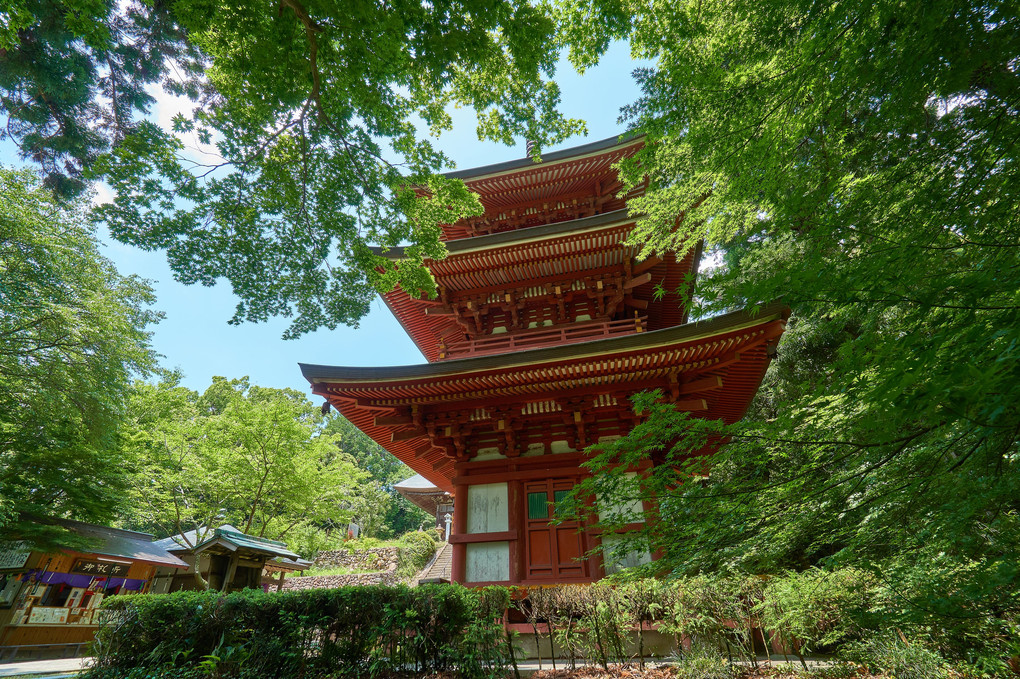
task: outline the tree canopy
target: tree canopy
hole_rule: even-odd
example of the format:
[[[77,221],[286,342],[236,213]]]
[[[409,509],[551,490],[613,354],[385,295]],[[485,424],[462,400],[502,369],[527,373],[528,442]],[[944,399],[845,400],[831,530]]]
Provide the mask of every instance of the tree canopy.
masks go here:
[[[80,195],[89,186],[85,178],[91,164],[137,128],[136,114],[147,112],[155,100],[147,87],[165,81],[170,72],[189,73],[201,66],[197,50],[186,41],[184,31],[168,11],[167,2],[67,0],[52,2],[10,0],[0,18],[0,108],[8,120],[0,130],[0,140],[11,139],[24,157],[36,162],[45,175],[44,184],[63,198]]]
[[[388,537],[416,530],[427,522],[431,523],[433,518],[397,492],[393,486],[415,474],[411,469],[345,418],[337,413],[330,417],[325,427],[325,432],[332,434],[340,450],[356,459],[359,466],[370,474],[371,480],[361,485],[360,492],[368,500],[371,495],[375,501],[366,501],[356,519],[365,534],[374,537]]]
[[[147,309],[153,295],[144,280],[120,276],[110,262],[100,255],[94,232],[86,220],[84,203],[59,206],[31,172],[0,168],[0,540],[25,540],[43,546],[68,538],[66,532],[37,523],[35,519],[66,518],[103,522],[109,520],[121,506],[127,471],[118,453],[125,403],[132,379],[155,368],[148,327],[159,315]]]
[[[53,3],[19,3],[0,36],[0,101],[23,154],[41,162],[51,184],[69,195],[81,190],[83,178],[106,179],[115,191],[114,201],[96,210],[119,241],[165,252],[177,279],[190,284],[228,280],[239,300],[233,322],[261,321],[275,315],[293,317],[289,337],[321,327],[358,323],[375,294],[399,284],[414,294],[434,292],[434,284],[420,260],[443,255],[438,225],[480,211],[479,202],[460,182],[435,174],[451,163],[414,127],[417,120],[435,134],[450,127],[449,107],[468,106],[479,112],[478,136],[509,142],[515,137],[553,144],[583,129],[581,122],[563,118],[556,110],[560,90],[549,78],[555,66],[555,25],[545,8],[522,0],[444,0],[440,2],[346,3],[172,0],[146,4],[65,0]],[[178,116],[171,131],[139,118],[154,101],[145,86],[158,81],[170,92],[189,96],[195,110]],[[371,252],[369,245],[389,247],[407,242],[409,259],[395,267]]]
[[[658,500],[659,518],[644,535],[678,572],[733,568],[759,573],[818,563],[882,567],[884,576],[915,584],[908,606],[953,621],[1018,610],[1019,602],[1020,430],[1020,171],[1016,146],[1020,138],[1017,7],[1012,3],[931,2],[920,12],[896,2],[779,2],[596,3],[593,11],[567,2],[574,60],[592,64],[610,38],[628,37],[636,54],[657,64],[638,73],[644,95],[625,111],[635,129],[647,134],[647,148],[626,169],[632,183],[648,175],[650,189],[630,206],[644,215],[633,239],[647,251],[687,251],[704,240],[722,263],[700,274],[696,300],[702,315],[784,299],[794,311],[790,326],[749,417],[732,428],[685,418],[644,397],[637,405],[650,416],[631,436],[605,448],[596,466],[653,454],[670,463],[656,468],[642,492]],[[729,441],[710,461],[689,458],[692,451],[724,438]],[[618,486],[618,475],[608,474],[591,485]]]
[[[225,522],[248,534],[283,540],[298,526],[340,524],[344,527],[358,509],[359,485],[367,476],[350,456],[338,450],[335,437],[322,431],[322,415],[299,391],[251,386],[246,379],[232,380],[217,377],[202,394],[180,387],[172,377],[158,384],[136,383],[130,409],[131,429],[125,456],[135,460],[130,510],[126,515],[128,524],[163,535],[180,535],[197,529],[199,536]]]

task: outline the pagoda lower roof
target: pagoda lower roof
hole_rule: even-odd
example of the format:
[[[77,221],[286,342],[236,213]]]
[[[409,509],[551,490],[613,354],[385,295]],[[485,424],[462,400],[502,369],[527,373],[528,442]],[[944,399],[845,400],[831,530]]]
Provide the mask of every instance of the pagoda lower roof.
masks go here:
[[[453,456],[446,443],[438,444],[435,432],[447,422],[467,422],[474,430],[497,417],[496,412],[515,412],[525,421],[534,414],[565,411],[580,403],[585,416],[597,414],[602,407],[629,412],[627,397],[640,391],[659,388],[693,411],[693,415],[732,423],[742,417],[757,389],[770,359],[770,348],[782,334],[789,309],[775,302],[754,312],[741,311],[666,329],[582,343],[420,365],[380,367],[348,367],[300,364],[302,373],[311,384],[313,392],[326,398],[337,410],[369,436],[439,488],[452,492]]]
[[[447,242],[448,256],[441,260],[425,260],[439,287],[451,294],[485,291],[496,293],[512,289],[531,288],[533,293],[545,282],[568,281],[575,277],[623,272],[627,266],[636,265],[637,247],[625,243],[636,221],[625,208],[616,211],[586,218]],[[649,329],[656,330],[686,322],[686,311],[675,291],[681,288],[686,276],[695,273],[699,252],[691,251],[680,261],[670,254],[647,268],[648,281],[629,289],[628,299],[636,299],[647,312]],[[441,342],[451,343],[463,339],[463,330],[451,316],[434,314],[436,302],[412,296],[399,287],[381,296],[428,361],[439,360]],[[390,259],[403,259],[404,251],[400,247],[375,252]],[[656,298],[655,291],[657,285],[668,291],[664,298]]]

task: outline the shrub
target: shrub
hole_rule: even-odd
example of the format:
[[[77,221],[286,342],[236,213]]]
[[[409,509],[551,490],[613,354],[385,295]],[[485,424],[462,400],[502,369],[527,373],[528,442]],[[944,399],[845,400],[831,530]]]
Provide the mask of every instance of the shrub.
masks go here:
[[[764,628],[779,636],[789,648],[796,639],[802,652],[810,652],[822,647],[831,647],[860,637],[867,625],[868,609],[874,598],[873,576],[863,571],[848,568],[836,571],[813,569],[798,573],[790,572],[770,579],[764,589],[761,601],[755,608]]]
[[[728,657],[736,656],[745,659],[754,659],[751,631],[753,624],[751,607],[760,595],[757,579],[717,576],[698,576],[670,581],[665,589],[660,630],[664,633],[673,635],[679,649],[685,638],[712,647],[725,648]]]
[[[895,634],[882,634],[862,641],[847,644],[841,651],[842,656],[868,668],[871,672],[884,672],[897,679],[937,679],[949,676],[949,667],[945,660],[936,652],[927,648],[919,642],[909,643]]]
[[[718,649],[705,643],[697,642],[692,644],[691,648],[676,658],[674,667],[676,672],[677,679],[729,679],[735,676],[735,668],[721,654]]]
[[[505,588],[468,589],[454,585],[411,588],[374,586],[272,593],[249,590],[225,595],[215,592],[195,592],[110,598],[103,607],[113,613],[97,632],[95,667],[81,676],[85,679],[130,676],[145,668],[144,676],[189,679],[196,676],[295,678],[337,676],[378,677],[396,672],[426,674],[456,670],[473,678],[504,676],[511,661],[501,620],[509,595]]]
[[[422,531],[408,532],[398,540],[398,562],[397,573],[402,577],[408,578],[412,577],[422,569],[434,555],[438,545],[436,540],[428,532]]]

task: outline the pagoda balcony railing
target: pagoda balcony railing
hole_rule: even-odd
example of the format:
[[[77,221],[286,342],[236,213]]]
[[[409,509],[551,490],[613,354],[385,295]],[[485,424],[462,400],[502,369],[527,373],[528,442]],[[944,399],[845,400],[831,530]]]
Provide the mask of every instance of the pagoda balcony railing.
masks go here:
[[[531,329],[514,334],[492,335],[450,344],[439,342],[439,359],[444,360],[505,353],[558,345],[575,343],[644,332],[647,328],[647,316],[634,316],[636,318],[610,321],[598,321],[567,324],[551,327]]]

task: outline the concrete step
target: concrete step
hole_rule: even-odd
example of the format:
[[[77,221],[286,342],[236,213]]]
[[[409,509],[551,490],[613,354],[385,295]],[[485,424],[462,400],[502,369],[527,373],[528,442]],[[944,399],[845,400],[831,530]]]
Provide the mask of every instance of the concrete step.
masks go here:
[[[443,544],[438,553],[430,565],[425,568],[416,578],[417,584],[447,583],[451,581],[452,561],[452,545],[448,543]]]

